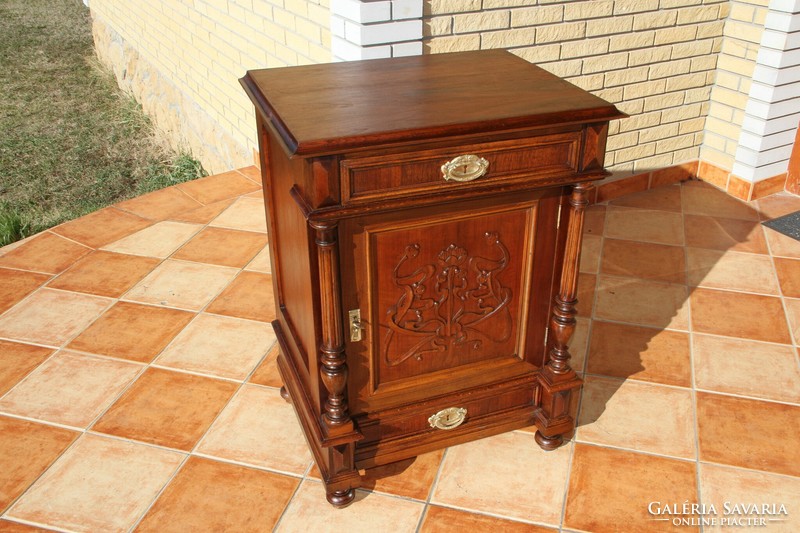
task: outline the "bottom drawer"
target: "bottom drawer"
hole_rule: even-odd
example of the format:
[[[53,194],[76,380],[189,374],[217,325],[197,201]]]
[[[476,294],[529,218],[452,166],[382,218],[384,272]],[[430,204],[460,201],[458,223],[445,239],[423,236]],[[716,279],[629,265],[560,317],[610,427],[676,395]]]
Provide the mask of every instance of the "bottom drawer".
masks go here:
[[[405,459],[434,450],[523,427],[533,424],[534,416],[538,403],[538,388],[535,376],[473,390],[465,391],[391,410],[363,415],[354,419],[364,438],[356,444],[355,456],[357,468],[368,468]],[[450,429],[433,428],[429,419],[449,407],[465,410],[462,422],[458,416],[440,420],[440,426],[455,426]]]

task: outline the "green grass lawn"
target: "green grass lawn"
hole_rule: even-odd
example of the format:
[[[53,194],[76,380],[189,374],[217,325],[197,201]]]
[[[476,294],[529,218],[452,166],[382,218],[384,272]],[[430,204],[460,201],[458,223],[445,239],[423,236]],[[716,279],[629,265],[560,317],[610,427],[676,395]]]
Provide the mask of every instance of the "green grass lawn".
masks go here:
[[[112,74],[94,57],[89,10],[78,0],[0,0],[0,246],[130,197],[204,175],[200,164],[187,155],[173,153],[157,140],[150,123],[136,103],[119,90]]]

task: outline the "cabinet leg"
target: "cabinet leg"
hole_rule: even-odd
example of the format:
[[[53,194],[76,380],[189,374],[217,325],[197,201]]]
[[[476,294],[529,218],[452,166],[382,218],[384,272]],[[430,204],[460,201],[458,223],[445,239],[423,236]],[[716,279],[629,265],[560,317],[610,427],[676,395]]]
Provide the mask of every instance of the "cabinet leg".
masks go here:
[[[280,387],[280,395],[287,403],[291,403],[291,398],[285,385]]]
[[[342,508],[352,503],[355,497],[355,489],[361,485],[361,477],[354,464],[354,443],[344,445],[328,447],[323,450],[324,454],[323,462],[318,464],[326,491],[326,497],[329,503],[338,508]]]
[[[326,497],[329,503],[338,508],[343,508],[352,503],[355,497],[355,490],[351,489],[343,490],[330,490],[326,488]]]
[[[545,367],[539,377],[541,388],[541,404],[535,415],[537,430],[535,437],[537,444],[546,451],[554,450],[564,444],[564,435],[569,436],[575,429],[574,409],[577,398],[577,394],[582,384],[581,380],[571,371],[566,375],[554,375],[549,367]]]
[[[576,426],[571,409],[574,400],[583,382],[569,365],[571,355],[567,347],[576,326],[577,283],[580,258],[580,247],[583,227],[584,211],[588,204],[587,193],[590,186],[586,184],[577,184],[573,188],[569,201],[570,209],[565,248],[559,291],[554,300],[549,324],[550,340],[546,362],[538,377],[541,390],[539,410],[535,414],[538,430],[535,436],[538,445],[546,450],[552,450],[563,444],[563,435],[571,433]]]
[[[327,499],[334,507],[343,507],[354,501],[355,491],[361,484],[361,476],[355,465],[355,443],[363,437],[354,427],[352,420],[348,418],[335,424],[330,422],[326,414],[315,410],[311,405],[303,391],[303,385],[292,360],[285,356],[286,342],[279,322],[275,320],[272,324],[282,348],[277,359],[277,366],[284,384],[280,391],[281,396],[292,404],[312,452],[323,482]],[[335,382],[342,387],[330,387],[338,394],[342,394],[345,385]]]
[[[535,440],[542,449],[546,451],[550,451],[554,450],[559,447],[563,444],[563,436],[560,434],[554,435],[549,437],[544,435],[539,431],[536,431],[535,436]]]

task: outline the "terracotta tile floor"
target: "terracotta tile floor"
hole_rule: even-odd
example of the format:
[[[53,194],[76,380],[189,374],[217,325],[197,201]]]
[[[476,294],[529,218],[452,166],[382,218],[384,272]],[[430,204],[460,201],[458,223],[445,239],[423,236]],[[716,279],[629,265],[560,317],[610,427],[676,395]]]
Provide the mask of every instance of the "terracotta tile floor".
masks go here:
[[[333,510],[325,501],[319,475],[290,406],[279,397],[274,334],[268,324],[275,314],[262,198],[254,167],[198,180],[121,203],[0,250],[0,531],[271,531],[447,532],[452,531],[691,531],[648,516],[648,503],[780,503],[790,514],[760,530],[800,532],[800,243],[760,226],[759,221],[800,209],[800,198],[782,194],[747,206],[698,181],[666,186],[591,207],[587,212],[585,249],[581,265],[580,316],[572,345],[574,366],[586,376],[575,436],[556,452],[541,452],[527,428],[367,471],[355,503],[345,510]]]

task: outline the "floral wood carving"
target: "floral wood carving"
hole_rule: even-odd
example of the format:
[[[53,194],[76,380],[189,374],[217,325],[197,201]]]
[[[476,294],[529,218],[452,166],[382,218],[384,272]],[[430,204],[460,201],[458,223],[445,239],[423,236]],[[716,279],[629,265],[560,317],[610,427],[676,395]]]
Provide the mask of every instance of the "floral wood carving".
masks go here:
[[[390,366],[396,366],[411,358],[419,360],[430,354],[443,354],[459,347],[480,348],[486,340],[496,343],[506,342],[512,333],[512,319],[508,306],[513,293],[498,280],[498,275],[508,266],[509,256],[507,248],[500,242],[497,233],[485,233],[485,239],[500,255],[499,260],[470,255],[464,248],[451,244],[439,253],[435,262],[426,264],[407,274],[401,272],[408,262],[419,256],[421,250],[418,244],[408,245],[393,271],[393,282],[404,292],[397,302],[387,310],[388,330],[384,338],[383,348],[384,360]],[[392,350],[398,336],[411,336],[417,341],[408,349]]]

